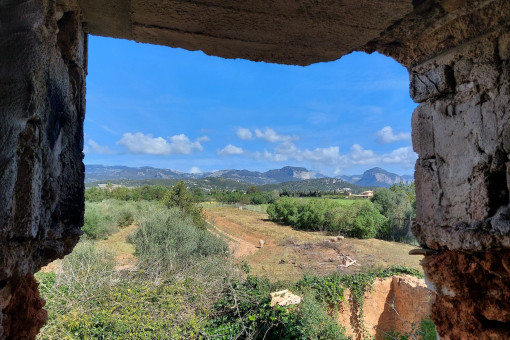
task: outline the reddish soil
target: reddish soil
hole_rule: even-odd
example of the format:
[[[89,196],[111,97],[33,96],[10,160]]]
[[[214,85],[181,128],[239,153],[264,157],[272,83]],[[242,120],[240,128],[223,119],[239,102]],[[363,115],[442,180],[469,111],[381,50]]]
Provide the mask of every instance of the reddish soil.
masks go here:
[[[35,337],[48,318],[46,310],[43,309],[45,302],[39,295],[38,284],[33,275],[29,274],[17,283],[11,283],[13,286],[9,302],[3,312],[6,316],[2,323],[3,330],[5,339],[35,339]]]
[[[298,280],[306,273],[312,273],[316,275],[325,275],[339,271],[350,274],[371,269],[386,267],[396,264],[410,265],[420,269],[417,257],[412,258],[407,253],[412,247],[407,245],[377,240],[360,240],[347,238],[331,242],[332,237],[318,232],[310,232],[295,230],[287,226],[283,226],[267,220],[267,214],[246,210],[241,210],[230,207],[208,207],[205,211],[209,221],[213,222],[219,233],[228,237],[230,246],[234,256],[238,258],[242,257],[250,266],[252,274],[265,276],[273,280],[287,280],[294,281]],[[357,265],[342,267],[348,257],[356,260]],[[264,240],[265,244],[263,248],[258,248],[260,239]]]

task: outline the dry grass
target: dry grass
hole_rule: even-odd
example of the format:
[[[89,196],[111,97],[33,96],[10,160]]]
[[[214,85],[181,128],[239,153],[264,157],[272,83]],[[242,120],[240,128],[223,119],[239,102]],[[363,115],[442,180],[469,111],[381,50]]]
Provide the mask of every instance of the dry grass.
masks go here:
[[[420,257],[407,255],[410,250],[416,247],[404,244],[373,239],[364,240],[348,238],[334,243],[329,242],[331,236],[318,232],[308,232],[295,230],[290,227],[279,225],[267,219],[267,214],[230,207],[207,207],[206,212],[208,216],[220,230],[231,236],[231,240],[241,239],[253,246],[258,246],[259,239],[263,239],[265,243],[264,247],[249,255],[240,257],[250,265],[252,274],[265,276],[273,280],[280,280],[297,281],[306,273],[325,275],[340,270],[348,274],[373,269],[378,269],[395,265],[404,265],[421,270],[419,263]],[[361,266],[353,266],[346,268],[339,267],[344,254],[358,261]],[[236,246],[242,249],[243,243]]]
[[[127,239],[130,234],[137,230],[138,226],[134,225],[134,224],[122,229],[118,232],[110,236],[108,239],[97,242],[98,247],[103,248],[109,252],[113,253],[116,264],[116,269],[126,269],[135,268],[137,260],[135,256],[135,248],[133,244],[127,242]]]

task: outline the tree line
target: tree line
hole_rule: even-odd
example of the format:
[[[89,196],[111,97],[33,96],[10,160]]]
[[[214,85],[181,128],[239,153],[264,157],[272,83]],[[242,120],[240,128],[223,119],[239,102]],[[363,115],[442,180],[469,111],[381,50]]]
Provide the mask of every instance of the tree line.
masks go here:
[[[281,197],[274,203],[268,206],[267,212],[271,220],[280,223],[291,226],[297,229],[324,231],[363,239],[376,237],[389,240],[392,232],[392,222],[396,219],[413,219],[416,215],[416,201],[414,184],[408,185],[399,184],[388,188],[377,188],[374,192],[374,196],[370,199],[350,201],[348,205],[346,200],[320,199],[299,199],[287,197]]]

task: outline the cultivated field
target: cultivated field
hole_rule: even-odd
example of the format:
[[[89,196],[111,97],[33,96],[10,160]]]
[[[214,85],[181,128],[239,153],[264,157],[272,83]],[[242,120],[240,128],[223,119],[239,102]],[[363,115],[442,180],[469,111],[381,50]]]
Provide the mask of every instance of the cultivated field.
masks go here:
[[[219,234],[227,236],[229,240],[229,244],[234,256],[248,264],[251,269],[250,274],[265,276],[274,281],[281,280],[297,281],[306,273],[317,275],[324,275],[339,271],[349,274],[388,267],[394,265],[403,265],[421,270],[419,263],[421,256],[409,256],[408,251],[416,247],[405,244],[373,239],[364,240],[352,238],[347,238],[334,242],[330,242],[331,236],[318,232],[310,232],[295,230],[290,227],[277,224],[268,220],[267,214],[245,209],[240,210],[235,207],[218,207],[206,206],[205,211],[209,220],[215,224]],[[360,264],[347,267],[341,267],[346,256],[355,260]],[[259,239],[265,240],[264,248],[259,248]]]

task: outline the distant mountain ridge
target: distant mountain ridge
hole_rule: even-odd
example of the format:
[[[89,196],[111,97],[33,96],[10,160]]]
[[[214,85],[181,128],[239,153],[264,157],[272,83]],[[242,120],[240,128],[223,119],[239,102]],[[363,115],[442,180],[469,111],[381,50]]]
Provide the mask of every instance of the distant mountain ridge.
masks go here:
[[[228,179],[257,185],[272,184],[310,179],[325,178],[329,177],[319,173],[308,170],[302,167],[293,167],[289,166],[264,172],[231,169],[197,174],[184,173],[174,170],[149,167],[139,167],[92,165],[85,165],[85,182],[111,181],[114,180],[142,180],[165,179],[198,179],[207,177]]]
[[[179,172],[174,170],[148,167],[107,166],[100,165],[85,165],[85,183],[94,182],[128,180],[140,181],[149,180],[185,180],[215,178],[228,180],[255,185],[262,185],[277,184],[289,182],[296,182],[305,180],[326,179],[330,177],[315,171],[310,171],[303,167],[298,167],[286,166],[280,169],[275,169],[264,172],[231,169],[195,174]],[[365,171],[363,175],[341,176],[336,178],[348,183],[354,184],[359,187],[388,187],[394,184],[402,183],[409,184],[414,181],[413,176],[406,175],[402,176],[389,172],[381,168],[376,167]],[[335,183],[336,185],[330,187],[335,187],[340,184]]]
[[[408,175],[400,175],[393,173],[387,171],[379,167],[375,167],[366,171],[361,175],[345,176],[338,176],[338,178],[350,183],[355,184],[361,187],[371,186],[376,187],[389,187],[395,184],[403,183],[404,184],[410,184],[414,182],[414,176]]]

